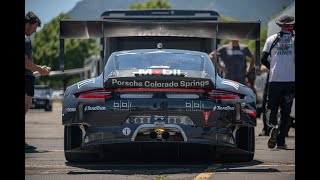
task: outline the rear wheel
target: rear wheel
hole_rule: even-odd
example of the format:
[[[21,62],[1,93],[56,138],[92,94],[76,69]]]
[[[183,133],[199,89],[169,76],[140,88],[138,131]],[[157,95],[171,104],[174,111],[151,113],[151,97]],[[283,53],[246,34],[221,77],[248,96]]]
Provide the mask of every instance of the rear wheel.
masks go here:
[[[242,127],[237,131],[236,140],[238,148],[251,152],[251,153],[248,154],[238,159],[241,161],[249,161],[253,160],[255,148],[255,134],[254,127]]]
[[[81,148],[82,144],[82,131],[79,126],[65,126],[64,131],[64,149],[65,159],[70,162],[79,162],[98,161],[101,156],[95,151],[93,151],[85,150]]]
[[[81,129],[77,126],[65,126],[64,129],[64,144],[65,156],[66,160],[71,162],[75,162],[80,160],[80,158],[75,155],[77,154],[70,152],[66,152],[66,151],[80,147],[82,142],[82,133]]]

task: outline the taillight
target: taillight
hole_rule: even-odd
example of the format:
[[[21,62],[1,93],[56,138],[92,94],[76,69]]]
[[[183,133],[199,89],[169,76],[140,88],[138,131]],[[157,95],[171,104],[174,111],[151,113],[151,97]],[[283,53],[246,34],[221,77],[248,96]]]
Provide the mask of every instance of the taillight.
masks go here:
[[[231,100],[240,99],[239,95],[235,93],[226,91],[215,90],[211,90],[206,92],[208,93],[208,98],[214,100]]]
[[[111,96],[112,90],[90,90],[92,91],[87,91],[80,93],[79,98],[90,99],[107,99],[113,97]]]
[[[256,113],[252,111],[248,113],[253,117],[256,118]]]

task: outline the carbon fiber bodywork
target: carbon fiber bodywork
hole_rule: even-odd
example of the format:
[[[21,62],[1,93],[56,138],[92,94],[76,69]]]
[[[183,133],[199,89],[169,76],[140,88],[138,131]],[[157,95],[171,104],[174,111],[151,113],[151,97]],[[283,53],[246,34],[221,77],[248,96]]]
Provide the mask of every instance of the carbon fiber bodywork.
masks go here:
[[[248,87],[242,84],[219,77],[214,71],[214,67],[209,57],[206,53],[194,51],[167,49],[145,49],[141,50],[122,51],[112,53],[107,62],[104,72],[98,77],[81,81],[67,88],[64,94],[62,114],[62,123],[65,127],[65,149],[67,160],[81,160],[81,158],[72,158],[73,155],[88,152],[101,155],[103,147],[114,144],[136,144],[141,148],[141,144],[163,144],[179,144],[183,146],[188,144],[197,145],[208,145],[219,149],[224,149],[222,153],[242,156],[246,154],[250,158],[244,160],[252,160],[254,152],[254,126],[256,126],[256,98],[254,92]],[[150,68],[140,68],[133,65],[132,68],[121,68],[121,57],[132,58],[148,56],[152,57],[157,55],[168,57],[177,55],[199,57],[199,70],[190,68],[183,69],[160,66],[149,66]],[[182,63],[177,67],[185,65]]]

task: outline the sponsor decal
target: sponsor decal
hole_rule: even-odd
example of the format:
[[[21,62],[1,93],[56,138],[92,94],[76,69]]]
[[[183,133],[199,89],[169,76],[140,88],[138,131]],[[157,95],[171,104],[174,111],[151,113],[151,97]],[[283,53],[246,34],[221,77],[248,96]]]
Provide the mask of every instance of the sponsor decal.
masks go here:
[[[203,112],[204,116],[205,124],[207,124],[208,119],[210,115],[210,111],[206,111],[208,112]]]
[[[165,122],[163,122],[155,121],[154,124],[156,126],[161,127],[165,126]]]
[[[85,106],[84,110],[85,112],[88,111],[102,111],[106,110],[106,107],[96,106]]]
[[[89,79],[88,79],[78,82],[77,84],[79,90],[83,85],[85,85],[90,83],[94,83],[95,81],[95,79],[93,78]]]
[[[139,69],[139,71],[137,72],[133,72],[133,74],[138,74],[139,76],[148,75],[167,75],[180,76],[181,74],[181,73],[180,69],[161,69],[163,70],[159,69],[158,70],[156,69]]]
[[[220,83],[228,85],[234,87],[237,91],[239,89],[240,83],[234,81],[228,80],[224,80]]]
[[[203,87],[207,85],[209,85],[209,81],[208,80],[206,81],[197,81],[193,80],[192,82],[180,81],[180,87],[189,87],[196,86]]]
[[[135,81],[137,80],[129,81],[123,81],[115,79],[112,79],[111,84],[114,86],[119,86],[134,87],[138,87],[157,88],[167,88],[186,87],[184,88],[193,87],[203,87],[209,85],[209,80],[205,80],[181,81],[170,81],[166,82],[150,81]]]
[[[112,85],[122,86],[137,87],[143,87],[143,83],[138,81],[132,80],[134,81],[121,81],[116,79],[112,79]]]
[[[203,106],[204,106],[202,102],[200,101],[186,101],[185,103],[186,111],[202,111]]]
[[[226,106],[214,106],[213,109],[213,111],[220,110],[234,110],[235,108],[236,107]]]
[[[128,99],[128,101],[124,101],[120,100],[121,101],[115,102],[113,104],[113,110],[116,111],[130,111],[130,109],[132,102],[131,103]]]
[[[76,108],[64,108],[64,112],[67,112],[65,113],[70,112],[75,112],[76,110]]]
[[[122,133],[126,136],[130,135],[131,131],[132,130],[128,127],[125,127],[122,131]]]

